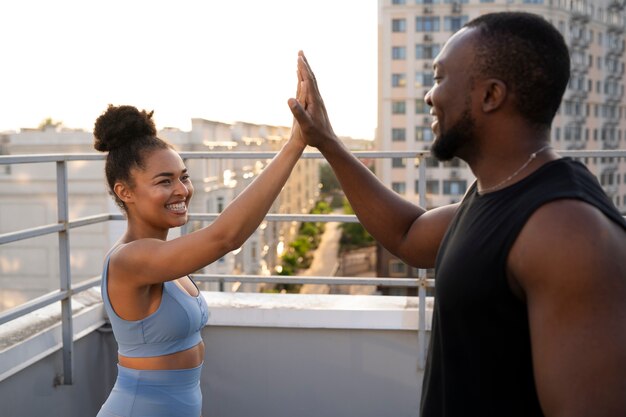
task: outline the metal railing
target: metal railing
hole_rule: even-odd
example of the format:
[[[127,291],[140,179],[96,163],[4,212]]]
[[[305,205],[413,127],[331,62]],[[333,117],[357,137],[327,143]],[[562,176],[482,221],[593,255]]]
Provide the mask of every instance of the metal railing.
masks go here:
[[[0,234],[0,245],[51,234],[58,234],[60,274],[59,289],[0,313],[0,325],[57,302],[61,302],[63,377],[63,384],[71,384],[73,373],[73,349],[72,296],[100,284],[100,275],[86,280],[72,286],[70,260],[70,230],[76,228],[103,222],[125,220],[121,214],[106,213],[69,220],[68,199],[68,186],[67,163],[73,161],[100,161],[106,157],[101,154],[47,154],[38,155],[0,156],[0,165],[40,163],[56,163],[56,171],[58,222],[8,233]],[[193,279],[208,282],[276,283],[287,284],[374,285],[418,288],[418,363],[422,368],[425,364],[426,350],[426,300],[427,288],[434,287],[434,279],[427,279],[425,269],[419,269],[418,279],[381,277],[374,278],[348,277],[335,278],[308,276],[276,276],[196,274]],[[268,159],[274,156],[275,152],[180,152],[181,157],[185,160],[192,159]],[[268,214],[265,220],[272,221],[346,222],[359,222],[355,215],[312,215]],[[353,153],[360,158],[415,158],[429,156],[429,151],[395,151],[388,152],[363,151]],[[558,151],[562,156],[583,157],[603,157],[626,158],[626,150],[611,150],[609,151]],[[420,205],[426,201],[426,163],[420,163],[418,170],[418,192]],[[195,214],[190,213],[190,220],[212,221],[220,214],[216,213]],[[303,153],[302,158],[323,158],[318,152]]]

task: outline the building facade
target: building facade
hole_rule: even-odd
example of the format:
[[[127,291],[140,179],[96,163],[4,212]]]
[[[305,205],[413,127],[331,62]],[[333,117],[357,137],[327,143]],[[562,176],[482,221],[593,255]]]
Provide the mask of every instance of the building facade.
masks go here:
[[[378,128],[376,138],[377,149],[383,151],[428,150],[434,137],[431,128],[432,118],[423,98],[433,84],[433,61],[449,37],[468,21],[485,13],[503,11],[524,11],[539,14],[552,23],[563,35],[570,49],[571,63],[571,78],[561,106],[552,126],[551,141],[556,150],[614,150],[626,144],[626,109],[624,97],[624,30],[626,26],[625,0],[379,0]],[[464,162],[457,160],[440,163],[429,157],[421,161],[397,158],[390,160],[377,160],[376,173],[390,188],[427,208],[458,202],[475,178]],[[583,160],[599,179],[606,192],[620,210],[626,214],[626,163],[625,159],[594,157]],[[388,276],[415,276],[416,271],[386,256],[378,272]],[[419,163],[427,163],[426,201],[418,201],[417,176]]]
[[[57,223],[57,201],[56,168],[54,163],[0,165],[0,234]],[[0,312],[58,288],[59,282],[58,242],[55,235],[4,244],[0,250]],[[240,122],[229,124],[201,119],[193,119],[191,132],[167,127],[157,134],[171,143],[181,152],[197,151],[212,152],[225,151],[276,152],[289,137],[290,128]],[[195,190],[189,209],[190,213],[218,213],[245,188],[266,165],[269,160],[222,158],[190,159],[186,161]],[[280,259],[281,252],[296,235],[299,223],[265,221],[241,248],[228,254],[200,273],[272,275]],[[25,129],[0,135],[1,153],[10,155],[45,154],[94,153],[92,132],[49,125],[42,129]],[[106,189],[103,161],[72,161],[67,163],[68,174],[69,218],[74,219],[104,213],[121,213]],[[71,229],[70,236],[72,281],[76,283],[100,275],[105,254],[125,230],[125,221],[115,221]],[[313,208],[319,193],[319,159],[301,159],[269,212],[278,213],[306,213]],[[255,284],[241,285],[234,283],[221,288],[227,291],[259,290]],[[190,222],[184,231],[189,232],[202,226],[204,222]],[[201,284],[202,289],[217,290],[217,284]],[[179,236],[181,229],[170,231],[170,238]]]

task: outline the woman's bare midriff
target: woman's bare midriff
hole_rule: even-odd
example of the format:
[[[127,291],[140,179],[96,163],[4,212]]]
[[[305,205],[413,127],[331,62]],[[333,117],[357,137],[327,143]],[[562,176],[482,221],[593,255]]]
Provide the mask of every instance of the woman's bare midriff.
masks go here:
[[[124,367],[129,368],[143,370],[163,370],[190,369],[201,365],[204,359],[204,344],[201,340],[199,344],[189,349],[171,354],[154,357],[127,357],[122,355],[118,355],[119,364]]]

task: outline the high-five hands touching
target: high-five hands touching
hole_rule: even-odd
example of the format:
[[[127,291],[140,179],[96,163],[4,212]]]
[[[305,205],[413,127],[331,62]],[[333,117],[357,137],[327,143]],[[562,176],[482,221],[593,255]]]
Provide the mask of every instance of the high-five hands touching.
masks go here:
[[[303,52],[299,50],[298,57],[298,85],[295,99],[291,97],[288,101],[289,106],[294,117],[298,125],[299,133],[308,145],[318,148],[322,147],[326,141],[332,140],[336,140],[336,136],[333,130],[325,107],[317,85],[316,79]],[[294,125],[294,131],[298,128]]]

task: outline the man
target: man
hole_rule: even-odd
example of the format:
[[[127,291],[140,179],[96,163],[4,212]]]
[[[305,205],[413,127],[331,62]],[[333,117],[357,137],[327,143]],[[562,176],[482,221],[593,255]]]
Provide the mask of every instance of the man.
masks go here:
[[[561,35],[546,20],[533,14],[508,12],[480,16],[450,38],[434,62],[435,84],[425,97],[435,121],[432,126],[436,138],[431,152],[442,161],[456,156],[466,161],[477,178],[461,203],[424,211],[387,188],[345,148],[334,134],[314,77],[302,52],[298,65],[304,100],[289,99],[290,108],[307,143],[318,148],[330,163],[361,223],[385,248],[415,268],[436,267],[436,299],[431,340],[421,402],[422,416],[626,416],[626,223],[590,173],[578,162],[561,157],[548,146],[550,127],[569,79],[569,53]]]

